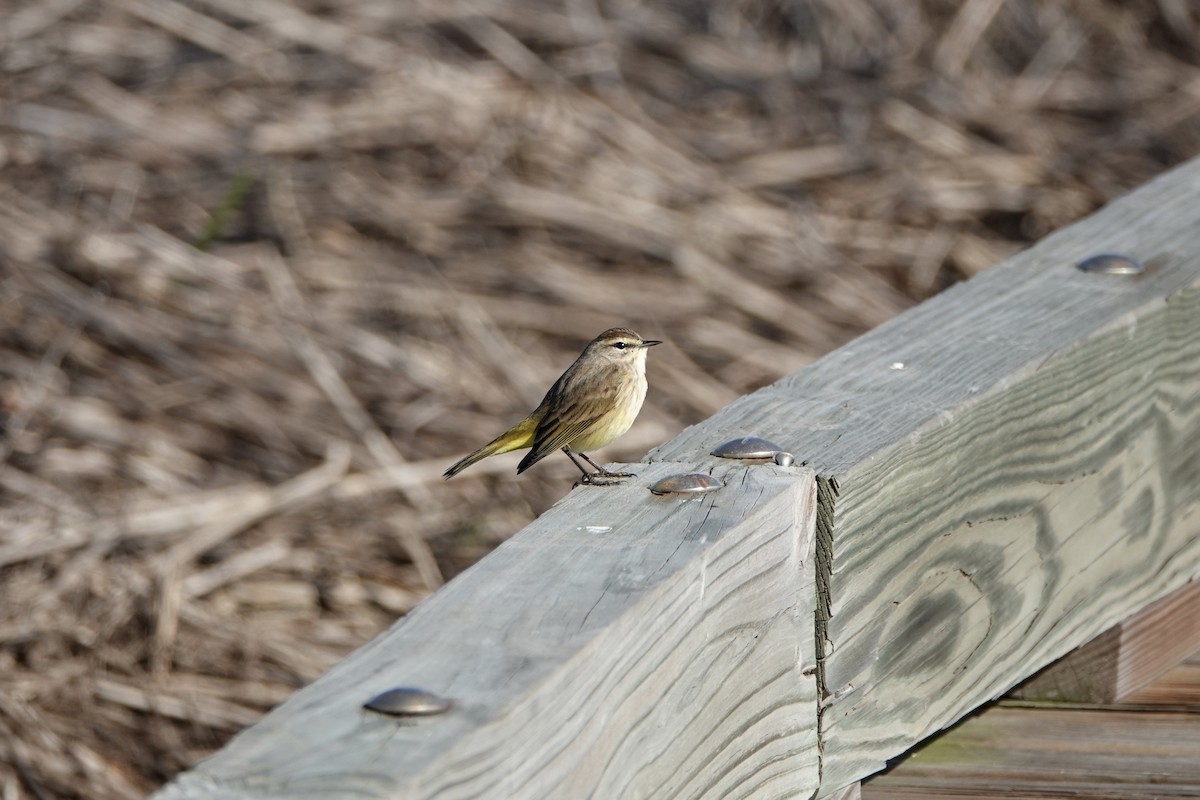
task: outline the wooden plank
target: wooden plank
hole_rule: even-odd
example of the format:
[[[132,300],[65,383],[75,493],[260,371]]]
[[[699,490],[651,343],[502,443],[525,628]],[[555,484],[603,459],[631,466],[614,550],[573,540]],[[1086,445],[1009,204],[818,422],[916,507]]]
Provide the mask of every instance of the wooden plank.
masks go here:
[[[822,491],[818,531],[819,632],[823,771],[827,787],[840,786],[881,769],[886,761],[1120,620],[1200,575],[1200,260],[1200,161],[1192,161],[1008,261],[896,318],[804,370],[738,401],[654,452],[652,458],[684,461],[725,438],[752,433],[773,439],[817,470]],[[1086,256],[1107,251],[1127,252],[1156,266],[1138,277],[1081,273],[1073,265]]]
[[[813,640],[815,484],[810,470],[724,461],[713,469],[728,485],[713,494],[689,498],[652,496],[649,483],[682,468],[678,463],[632,466],[641,476],[620,486],[580,487],[474,567],[454,580],[383,635],[234,739],[226,748],[155,795],[162,800],[302,798],[666,798],[787,798],[812,795],[818,785],[817,706]],[[446,715],[404,723],[359,709],[365,700],[395,686],[417,686],[453,701]]]
[[[1055,662],[1013,690],[1009,696],[1019,699],[1103,703],[1119,702],[1144,689],[1200,648],[1200,582],[1194,581],[1156,602]]]
[[[1200,795],[1200,689],[1200,651],[1138,693],[1129,697],[1126,705],[1097,707],[1023,708],[1006,702],[1004,707],[993,707],[934,738],[863,784],[862,796],[868,800],[903,800],[960,798],[973,800],[1058,797],[1134,800]]]
[[[863,800],[916,800],[958,798],[973,800],[1067,797],[1095,800],[1159,800],[1200,797],[1200,716],[1167,712],[1122,712],[1110,710],[1061,710],[995,707],[963,722],[960,726],[932,740],[889,770],[863,783]]]
[[[1200,650],[1159,678],[1151,685],[1128,696],[1122,702],[1127,705],[1132,705],[1185,711],[1198,715],[1198,724],[1200,724]]]

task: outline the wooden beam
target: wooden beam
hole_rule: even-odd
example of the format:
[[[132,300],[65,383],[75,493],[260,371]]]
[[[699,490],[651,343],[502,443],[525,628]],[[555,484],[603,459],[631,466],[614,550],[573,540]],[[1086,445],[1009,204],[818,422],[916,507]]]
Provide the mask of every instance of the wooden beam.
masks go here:
[[[992,707],[925,744],[887,772],[864,783],[862,797],[866,800],[1009,800],[1041,798],[1086,798],[1090,800],[1177,800],[1200,797],[1200,719],[1197,715],[1167,711],[1071,710]]]
[[[708,467],[727,484],[711,495],[655,497],[647,489],[652,481],[694,466],[665,463],[632,467],[641,476],[620,486],[580,487],[470,570],[456,578],[387,632],[234,739],[226,748],[155,795],[162,800],[264,798],[613,798],[636,797],[741,798],[810,796],[818,784],[817,701],[813,658],[815,481],[807,469],[724,461]],[[396,686],[419,687],[454,703],[447,714],[404,722],[360,709],[367,699]]]
[[[835,791],[827,796],[828,800],[862,800],[861,782],[854,782],[854,783]]]
[[[1200,581],[1193,581],[1170,595],[1150,605],[1047,667],[1014,689],[1008,696],[1019,699],[1105,704],[1123,701],[1146,687],[1200,649]]]
[[[1107,628],[1200,575],[1200,254],[1200,162],[1194,160],[994,269],[908,312],[800,372],[742,399],[653,452],[628,486],[580,489],[358,653],[159,795],[163,798],[373,797],[470,798],[785,797],[830,796]],[[454,700],[450,714],[405,725],[358,710],[367,697],[395,685],[416,685]],[[812,472],[718,461],[707,455],[718,443],[749,433],[775,440],[816,471],[815,522]],[[729,484],[714,495],[692,500],[650,497],[647,483],[671,471],[711,469]],[[1155,265],[1141,276],[1084,274],[1073,264],[1100,251],[1123,251]]]
[[[652,459],[686,460],[715,440],[751,433],[775,440],[817,470],[822,488],[818,524],[818,644],[820,659],[824,792],[880,770],[888,760],[1200,573],[1200,163],[1193,160],[995,268],[911,310],[788,378],[741,399],[652,453]],[[1155,265],[1141,276],[1083,273],[1073,266],[1084,257],[1116,250]]]

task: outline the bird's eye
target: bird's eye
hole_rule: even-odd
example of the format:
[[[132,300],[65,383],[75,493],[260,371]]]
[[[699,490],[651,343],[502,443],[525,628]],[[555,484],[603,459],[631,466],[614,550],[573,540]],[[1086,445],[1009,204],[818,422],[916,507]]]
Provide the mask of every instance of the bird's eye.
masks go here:
[[[626,342],[619,341],[611,345],[617,349],[624,350],[628,346]]]

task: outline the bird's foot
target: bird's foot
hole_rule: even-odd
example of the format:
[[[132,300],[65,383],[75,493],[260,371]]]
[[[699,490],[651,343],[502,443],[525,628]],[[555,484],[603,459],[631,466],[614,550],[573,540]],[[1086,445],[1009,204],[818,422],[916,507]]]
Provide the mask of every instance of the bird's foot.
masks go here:
[[[630,473],[622,472],[616,473],[601,469],[592,476],[608,479],[615,479],[636,477],[636,473]]]
[[[594,473],[585,473],[580,480],[578,484],[587,485],[607,485],[625,478],[637,477],[635,473],[616,473],[601,469]]]

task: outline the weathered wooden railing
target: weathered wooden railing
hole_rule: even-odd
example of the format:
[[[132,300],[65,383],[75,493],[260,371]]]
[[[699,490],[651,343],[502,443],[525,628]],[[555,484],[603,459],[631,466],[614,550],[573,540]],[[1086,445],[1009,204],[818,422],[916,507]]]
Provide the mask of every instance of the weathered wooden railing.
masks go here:
[[[742,399],[653,452],[626,486],[579,489],[371,643],[161,792],[160,798],[788,798],[831,794],[1120,621],[1200,575],[1200,160],[1183,166],[973,280],[947,291],[786,379]],[[454,702],[441,716],[403,722],[360,709],[364,701],[393,686],[418,686]],[[721,442],[747,433],[774,439],[807,467],[721,460],[708,455]],[[703,497],[653,496],[646,487],[666,474],[699,470],[722,477],[726,487]],[[1143,275],[1089,274],[1074,267],[1084,257],[1107,251],[1125,252],[1154,266]]]

